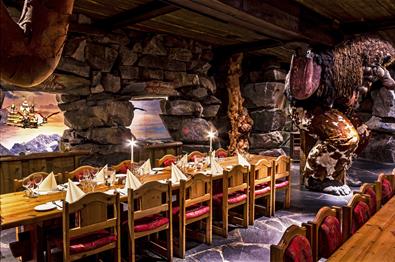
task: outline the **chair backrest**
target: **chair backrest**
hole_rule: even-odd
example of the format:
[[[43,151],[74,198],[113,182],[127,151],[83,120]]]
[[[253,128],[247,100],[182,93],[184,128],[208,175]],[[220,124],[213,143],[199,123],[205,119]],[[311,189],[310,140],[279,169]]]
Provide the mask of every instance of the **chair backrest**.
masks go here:
[[[313,262],[312,250],[311,245],[306,235],[306,228],[295,225],[291,225],[291,226],[287,228],[281,239],[277,245],[271,245],[270,250],[270,261],[282,262],[283,261],[298,261]]]
[[[156,166],[158,167],[162,167],[162,166],[166,167],[167,166],[171,166],[171,164],[176,162],[177,161],[177,157],[173,155],[169,154],[167,155],[166,155],[161,158],[156,160]]]
[[[73,181],[78,181],[80,177],[84,175],[85,172],[92,172],[94,173],[98,171],[100,169],[95,167],[87,165],[83,165],[85,166],[81,166],[72,171],[63,173],[63,174],[62,180],[64,183],[68,181],[68,179],[72,180]]]
[[[320,209],[317,213],[313,221],[311,221],[304,225],[306,226],[307,230],[307,235],[309,239],[312,246],[313,254],[314,261],[318,261],[322,257],[327,258],[336,251],[339,246],[343,243],[342,224],[342,213],[340,207],[329,207],[325,206]]]
[[[119,246],[120,233],[120,205],[119,194],[111,195],[100,192],[93,192],[85,195],[80,199],[75,202],[69,203],[63,200],[63,253],[64,261],[70,261],[95,253],[91,250],[73,255],[70,254],[70,239],[79,237],[90,234],[95,234],[104,229],[110,229],[112,234],[116,236],[119,245],[110,245],[108,249],[115,248],[115,246]],[[76,218],[73,224],[70,223],[70,215],[75,215]],[[97,249],[101,252],[105,251]]]
[[[223,171],[223,203],[227,203],[227,197],[231,194],[239,191],[248,190],[249,176],[249,169],[250,168],[239,165],[237,165],[232,167],[232,169]],[[224,193],[226,192],[227,194]]]
[[[260,159],[256,164],[252,165],[251,166],[251,171],[250,182],[251,186],[260,185],[258,184],[268,183],[271,188],[272,186],[271,182],[274,180],[272,179],[273,173],[273,162],[266,159]]]
[[[129,170],[130,170],[132,166],[131,160],[129,159],[127,160],[125,160],[116,165],[111,166],[111,169],[115,171],[116,171],[116,173],[126,174],[128,169]]]
[[[218,148],[220,149],[216,149],[215,152],[215,156],[219,158],[225,158],[229,156],[229,155],[228,151],[222,148]]]
[[[354,194],[347,205],[347,206],[342,207],[343,217],[343,237],[344,241],[357,231],[370,217],[370,210],[369,206],[370,202],[370,196],[362,194],[356,193],[358,194]]]
[[[13,184],[13,192],[22,191],[24,190],[23,185],[24,182],[28,180],[34,180],[36,177],[41,176],[43,180],[44,179],[50,174],[46,172],[36,172],[34,173],[33,173],[24,178],[20,179],[14,179]],[[54,175],[57,182],[57,183],[61,182],[61,174],[56,174]]]
[[[180,184],[180,208],[185,212],[185,208],[198,204],[205,204],[211,208],[212,196],[212,176],[203,174],[196,174],[186,181],[181,179]]]
[[[370,206],[371,215],[372,215],[381,208],[381,203],[382,199],[381,194],[381,182],[375,181],[377,182],[371,183],[364,183],[360,188],[359,192],[370,196],[370,202],[369,206]]]
[[[273,164],[274,170],[275,179],[277,179],[284,178],[284,177],[289,179],[290,177],[291,164],[291,160],[288,156],[282,155],[275,159]]]
[[[199,151],[194,151],[188,154],[188,161],[192,162],[195,161],[195,158],[201,159],[207,156],[207,154]]]
[[[381,191],[382,203],[380,204],[384,204],[394,195],[395,187],[395,175],[393,174],[387,174],[381,173],[378,178],[378,180],[381,184]]]

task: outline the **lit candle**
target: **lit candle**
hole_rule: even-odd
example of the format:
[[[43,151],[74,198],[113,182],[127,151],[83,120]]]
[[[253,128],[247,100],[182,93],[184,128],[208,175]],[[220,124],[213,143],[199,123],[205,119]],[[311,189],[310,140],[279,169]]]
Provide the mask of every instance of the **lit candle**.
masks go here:
[[[132,140],[129,141],[131,148],[131,161],[133,164],[134,160],[134,147],[136,144],[136,142],[133,137]]]
[[[213,139],[215,136],[215,131],[214,133],[211,129],[208,133],[209,140],[210,144],[209,151],[211,153],[213,149],[212,146]]]

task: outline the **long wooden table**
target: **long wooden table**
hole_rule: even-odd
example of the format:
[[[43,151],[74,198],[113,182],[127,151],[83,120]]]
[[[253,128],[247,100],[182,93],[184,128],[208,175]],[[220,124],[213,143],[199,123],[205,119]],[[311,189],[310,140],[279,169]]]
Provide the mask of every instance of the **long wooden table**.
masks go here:
[[[364,261],[393,262],[395,261],[395,197],[393,197],[375,214],[350,238],[327,260],[330,261],[339,261],[344,262],[348,261],[352,262],[357,261]]]

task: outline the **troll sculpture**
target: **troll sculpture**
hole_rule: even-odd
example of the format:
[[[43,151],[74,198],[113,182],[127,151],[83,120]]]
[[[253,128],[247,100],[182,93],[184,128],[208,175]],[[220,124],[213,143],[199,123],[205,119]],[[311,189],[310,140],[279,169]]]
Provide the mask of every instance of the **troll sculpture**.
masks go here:
[[[290,113],[292,119],[296,126],[318,141],[306,157],[306,164],[303,170],[305,185],[308,189],[338,195],[346,195],[352,192],[345,182],[345,178],[354,156],[359,153],[366,146],[370,134],[366,125],[355,116],[354,110],[358,104],[358,99],[369,91],[373,82],[380,81],[382,85],[389,89],[395,89],[395,82],[391,77],[386,67],[395,61],[395,49],[390,43],[374,37],[365,36],[345,41],[338,46],[330,50],[310,50],[304,55],[295,55],[292,59],[291,67],[286,79],[286,93],[291,102]]]

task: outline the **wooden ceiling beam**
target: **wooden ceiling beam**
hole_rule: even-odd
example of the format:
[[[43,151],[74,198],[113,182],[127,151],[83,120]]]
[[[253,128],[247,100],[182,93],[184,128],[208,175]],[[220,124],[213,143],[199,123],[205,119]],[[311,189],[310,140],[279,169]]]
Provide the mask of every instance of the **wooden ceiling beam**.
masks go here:
[[[145,21],[163,15],[179,10],[179,8],[173,5],[163,2],[154,0],[148,3],[126,11],[104,19],[100,20],[95,23],[95,26],[109,28],[118,28],[123,27]]]
[[[214,49],[214,53],[231,54],[247,52],[250,52],[264,49],[276,47],[283,45],[284,45],[284,42],[282,41],[271,39],[263,39],[265,40],[260,40],[252,42],[248,42],[244,43],[231,45],[221,46]]]
[[[389,19],[378,21],[366,21],[350,22],[341,24],[341,28],[344,33],[349,35],[353,34],[368,33],[387,30],[394,30],[395,28],[395,19],[391,18],[393,19]]]

